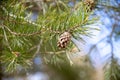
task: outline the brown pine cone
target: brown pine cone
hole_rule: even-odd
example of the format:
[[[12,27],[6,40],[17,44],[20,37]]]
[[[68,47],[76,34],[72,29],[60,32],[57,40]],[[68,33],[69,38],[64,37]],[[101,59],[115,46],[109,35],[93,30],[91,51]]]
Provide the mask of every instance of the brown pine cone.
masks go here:
[[[65,48],[69,42],[71,37],[71,34],[68,32],[63,32],[65,33],[61,34],[58,40],[57,46],[61,48]]]
[[[90,7],[90,10],[93,10],[95,7],[95,1],[93,0],[84,0],[84,4]]]

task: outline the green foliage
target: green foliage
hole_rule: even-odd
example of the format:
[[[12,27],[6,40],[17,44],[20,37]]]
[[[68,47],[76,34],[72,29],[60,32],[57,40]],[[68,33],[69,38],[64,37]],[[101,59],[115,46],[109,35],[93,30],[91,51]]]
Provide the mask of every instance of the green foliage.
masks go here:
[[[24,67],[24,69],[30,68],[31,63],[32,64],[28,59],[30,59],[32,58],[28,56],[31,55],[26,53],[12,52],[12,53],[5,51],[2,52],[6,55],[2,55],[0,59],[5,61],[1,61],[1,64],[5,64],[3,70],[8,73],[19,72],[22,67],[23,65]],[[21,65],[22,65],[22,66],[21,67]]]
[[[105,80],[119,80],[120,78],[120,74],[119,76],[120,72],[120,66],[117,61],[116,59],[112,59],[111,63],[109,65],[108,63],[105,69]]]
[[[87,5],[87,8],[86,5],[83,5],[83,2],[80,2],[78,6],[77,4],[77,8],[73,8],[73,10],[70,9],[72,8],[68,6],[68,5],[61,1],[57,3],[57,7],[53,7],[53,6],[46,8],[42,8],[45,9],[45,13],[43,14],[39,14],[36,22],[33,22],[28,19],[30,17],[26,16],[26,13],[24,13],[28,10],[29,6],[25,8],[24,1],[18,2],[20,1],[13,0],[15,1],[9,0],[6,2],[8,3],[3,3],[0,7],[1,12],[0,13],[0,35],[1,45],[3,46],[2,53],[0,60],[3,66],[5,66],[6,71],[13,72],[19,65],[25,68],[30,65],[31,60],[33,59],[36,54],[41,53],[42,56],[43,54],[43,58],[48,62],[52,62],[56,63],[58,59],[62,56],[66,57],[64,53],[66,53],[68,51],[72,49],[74,45],[72,42],[64,49],[59,49],[57,46],[57,42],[60,35],[61,34],[66,31],[71,33],[72,36],[77,38],[77,34],[81,35],[85,35],[88,36],[90,27],[85,26],[91,24],[94,20],[95,19],[89,19],[89,17],[91,14],[92,13],[87,10],[89,9]],[[56,56],[48,56],[52,54],[51,53],[55,55]],[[57,53],[63,53],[63,54],[58,55]],[[56,61],[52,61],[52,59],[54,60]],[[18,53],[17,55],[15,54]],[[62,4],[62,8],[61,6]]]
[[[54,75],[50,80],[93,80],[92,76],[94,75],[90,73],[94,73],[94,71],[92,67],[83,65],[81,66],[72,66],[67,63],[63,62],[65,63],[59,63],[59,67],[55,67],[57,66],[53,64],[48,64],[48,65],[52,71],[53,70],[55,72]]]

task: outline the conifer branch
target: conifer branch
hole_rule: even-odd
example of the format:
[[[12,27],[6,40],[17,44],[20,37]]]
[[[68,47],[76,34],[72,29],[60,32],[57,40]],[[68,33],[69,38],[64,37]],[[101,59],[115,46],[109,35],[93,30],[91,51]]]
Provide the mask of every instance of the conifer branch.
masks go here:
[[[14,32],[7,27],[8,26],[2,25],[12,34],[18,36],[31,36],[39,34],[41,34],[41,31],[36,32],[27,34],[25,34]]]
[[[7,47],[4,51],[6,50],[5,54],[2,55],[1,60],[5,59],[3,63],[3,65],[5,64],[7,71],[15,71],[13,70],[17,69],[17,64],[18,64],[24,67],[26,65],[30,63],[31,62],[25,62],[29,55],[30,57],[28,58],[32,59],[35,58],[38,53],[42,53],[43,54],[47,53],[48,54],[44,56],[47,58],[49,54],[51,55],[60,56],[55,59],[51,59],[50,57],[49,62],[52,61],[56,63],[58,61],[54,61],[58,58],[63,57],[63,55],[70,61],[70,64],[73,64],[72,60],[70,58],[68,53],[67,55],[67,52],[69,53],[69,50],[64,50],[69,48],[62,49],[59,49],[56,44],[57,44],[58,39],[58,35],[61,36],[58,34],[64,34],[62,38],[59,40],[63,40],[62,44],[69,42],[71,37],[66,37],[64,33],[68,31],[69,34],[70,32],[69,36],[74,36],[77,32],[83,35],[88,33],[84,31],[86,31],[90,28],[86,27],[81,27],[89,23],[88,16],[91,14],[88,12],[86,12],[86,8],[85,8],[82,6],[80,6],[80,10],[74,10],[76,11],[72,13],[74,14],[68,15],[70,12],[66,4],[59,2],[69,11],[59,10],[62,8],[56,0],[57,8],[58,9],[48,10],[48,14],[47,11],[43,16],[43,14],[38,16],[40,16],[37,20],[39,21],[34,22],[26,18],[24,13],[26,9],[20,5],[17,5],[16,3],[12,6],[8,6],[9,4],[10,3],[6,4],[6,7],[2,6],[0,6],[0,7],[5,14],[3,16],[5,17],[1,17],[2,23],[0,24],[0,28],[4,28],[1,31],[0,37],[7,39],[8,37],[8,41],[4,41],[3,45],[5,42],[9,43],[9,45],[5,45],[5,47]],[[12,50],[8,51],[7,51],[9,46],[10,45],[10,46]],[[73,44],[66,46],[72,48]],[[7,63],[7,59],[12,59],[10,60]],[[35,53],[33,54],[27,54],[25,53]],[[4,36],[3,32],[6,32]],[[61,53],[66,53],[66,54],[66,55],[64,54]],[[16,6],[16,8],[13,7]],[[32,38],[30,37],[33,36]],[[9,55],[11,56],[6,56]],[[59,54],[63,54],[61,55]],[[12,8],[14,9],[11,9]],[[82,9],[83,8],[85,9]],[[7,35],[7,38],[6,37]],[[15,67],[12,67],[13,66]]]
[[[3,27],[5,28],[12,34],[16,36],[22,36],[26,37],[35,35],[39,35],[43,32],[45,32],[40,30],[41,31],[39,31],[27,34],[19,33],[13,31],[6,26],[5,25],[1,25],[1,26],[5,26]],[[47,30],[48,31],[51,33],[55,33],[59,34],[60,32],[61,31],[57,31]],[[3,35],[0,35],[0,37],[3,37]],[[46,31],[46,30],[45,30],[45,31]]]

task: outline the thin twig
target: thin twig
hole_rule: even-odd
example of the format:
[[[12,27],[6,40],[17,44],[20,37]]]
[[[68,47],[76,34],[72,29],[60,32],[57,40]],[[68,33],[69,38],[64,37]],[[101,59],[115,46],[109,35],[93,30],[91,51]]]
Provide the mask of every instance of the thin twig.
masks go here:
[[[40,30],[41,31],[39,31],[27,34],[20,33],[14,32],[6,26],[5,25],[1,25],[5,27],[3,28],[5,28],[12,34],[18,36],[22,36],[26,37],[29,36],[38,35],[42,33],[43,32],[45,32]],[[61,32],[59,31],[55,31],[49,30],[50,33],[55,33],[59,34]],[[3,37],[1,34],[0,37]],[[47,29],[46,30],[47,32]]]
[[[14,32],[7,27],[8,26],[3,25],[5,29],[6,28],[11,34],[18,36],[30,36],[38,34],[41,34],[41,31],[36,32],[27,34],[25,34]]]
[[[112,27],[112,30],[109,37],[110,37],[110,41],[109,41],[111,48],[111,62],[110,67],[111,65],[110,70],[111,76],[109,77],[113,77],[112,73],[113,74],[115,74],[113,70],[114,65],[115,67],[114,60],[114,51],[112,50],[114,50],[112,38],[113,38],[114,31],[116,26],[116,22],[115,22]]]
[[[46,52],[39,52],[41,53],[52,54],[59,54],[67,52],[65,51],[58,51],[56,52],[48,51]]]
[[[91,47],[88,53],[90,55],[92,51],[97,45],[98,44],[104,40],[105,40],[108,35],[106,36],[100,40],[95,44]]]
[[[112,53],[111,57],[112,61],[114,58],[113,47],[113,43],[112,39],[113,35],[116,25],[116,24],[115,22],[112,28],[112,30],[110,35],[110,39],[111,51],[111,55]]]

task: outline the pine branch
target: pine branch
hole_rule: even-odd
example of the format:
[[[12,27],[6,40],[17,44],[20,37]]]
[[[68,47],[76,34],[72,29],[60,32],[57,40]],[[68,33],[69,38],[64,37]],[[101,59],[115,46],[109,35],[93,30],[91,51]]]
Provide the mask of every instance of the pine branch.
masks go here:
[[[30,65],[28,61],[27,63],[26,60],[30,61],[30,59],[32,59],[39,53],[42,55],[46,55],[44,56],[50,63],[50,61],[57,65],[58,65],[57,62],[66,62],[71,61],[68,55],[63,54],[61,53],[66,53],[71,49],[74,44],[71,42],[70,41],[70,39],[69,35],[71,36],[75,36],[76,34],[77,33],[81,35],[88,35],[89,32],[87,31],[91,28],[87,27],[83,27],[94,22],[94,19],[93,21],[88,18],[90,16],[91,12],[88,12],[88,8],[86,8],[85,4],[84,7],[81,3],[78,7],[77,5],[77,9],[72,12],[70,11],[69,7],[64,4],[64,3],[55,1],[58,7],[57,8],[49,9],[48,10],[43,16],[43,14],[37,15],[39,16],[36,22],[33,22],[25,17],[24,12],[25,14],[26,9],[22,9],[21,3],[18,4],[18,6],[15,2],[14,5],[15,6],[17,7],[12,7],[8,5],[4,6],[0,6],[4,14],[1,14],[5,16],[3,17],[1,17],[2,23],[0,23],[2,30],[0,30],[0,38],[4,38],[2,40],[5,47],[4,52],[6,54],[4,54],[0,57],[4,62],[1,64],[5,65],[7,71],[13,72],[19,66],[23,66]],[[59,43],[62,44],[62,45],[67,42],[68,42],[67,40],[70,42],[66,47],[64,48],[59,49],[57,46],[57,43],[62,34],[64,34],[62,38],[68,39],[62,42]],[[65,8],[66,6],[66,10],[62,10],[60,4],[62,4]],[[65,36],[64,32],[69,33],[68,37]],[[27,54],[28,54],[29,52],[29,58]],[[8,56],[9,54],[9,58]]]
[[[23,37],[28,36],[38,35],[41,34],[41,31],[36,32],[28,34],[24,34],[11,31],[7,26],[3,25],[2,26],[8,30],[12,35],[21,36],[25,36]]]

